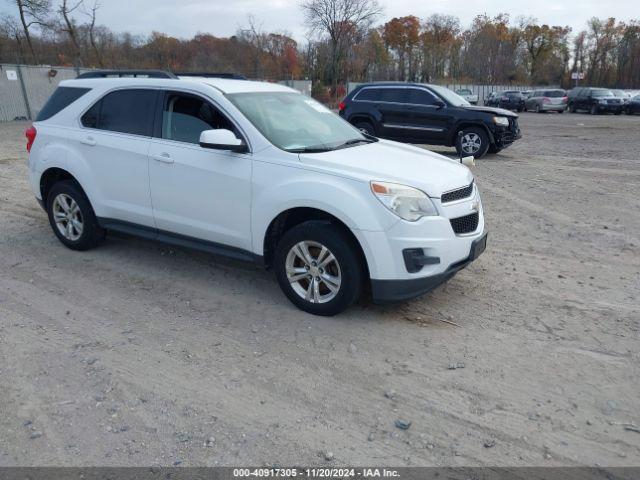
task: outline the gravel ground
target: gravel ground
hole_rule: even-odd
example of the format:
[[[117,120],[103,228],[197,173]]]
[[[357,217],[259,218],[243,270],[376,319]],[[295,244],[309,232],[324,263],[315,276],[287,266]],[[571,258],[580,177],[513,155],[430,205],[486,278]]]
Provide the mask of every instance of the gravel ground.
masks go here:
[[[383,308],[365,301],[336,318],[317,318],[298,311],[281,294],[272,273],[219,258],[121,236],[110,236],[100,248],[82,254],[65,249],[57,240],[27,186],[23,132],[25,124],[0,124],[0,466],[17,465],[387,465],[586,465],[627,466],[640,464],[640,197],[640,117],[522,114],[523,139],[510,149],[480,161],[474,170],[483,195],[490,235],[487,253],[446,285],[412,302]]]

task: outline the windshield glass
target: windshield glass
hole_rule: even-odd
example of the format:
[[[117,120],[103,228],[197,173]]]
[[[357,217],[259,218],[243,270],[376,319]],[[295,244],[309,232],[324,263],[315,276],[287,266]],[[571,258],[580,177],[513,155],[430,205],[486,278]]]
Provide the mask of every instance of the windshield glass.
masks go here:
[[[447,88],[435,85],[428,85],[432,90],[443,99],[450,104],[454,106],[470,106],[471,104],[466,100],[451,90]]]
[[[281,149],[294,152],[309,151],[327,151],[346,146],[360,143],[373,141],[347,122],[313,99],[298,93],[288,92],[254,92],[232,94],[226,95],[230,100],[265,137],[276,146]]]
[[[601,89],[594,89],[592,92],[592,96],[595,97],[607,97],[614,96],[613,92],[611,90]]]

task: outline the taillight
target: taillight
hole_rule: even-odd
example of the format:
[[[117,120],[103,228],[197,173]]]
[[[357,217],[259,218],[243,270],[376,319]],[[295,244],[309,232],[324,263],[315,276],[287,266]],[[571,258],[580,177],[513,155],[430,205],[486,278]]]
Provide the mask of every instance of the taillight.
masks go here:
[[[543,97],[543,103],[550,103],[550,99],[547,97]]]
[[[25,134],[27,141],[26,147],[28,152],[30,152],[32,146],[36,138],[37,132],[36,128],[34,126],[30,126],[30,127],[26,129]]]
[[[340,102],[338,106],[339,111],[345,110],[346,106],[344,102]]]

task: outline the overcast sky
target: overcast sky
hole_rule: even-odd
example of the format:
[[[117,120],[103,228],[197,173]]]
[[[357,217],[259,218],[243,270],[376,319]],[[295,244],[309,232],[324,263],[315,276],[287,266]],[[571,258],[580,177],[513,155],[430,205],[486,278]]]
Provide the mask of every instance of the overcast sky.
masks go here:
[[[207,32],[220,37],[233,35],[239,28],[247,24],[247,15],[252,14],[267,31],[289,31],[298,42],[304,40],[306,36],[299,0],[99,0],[98,22],[116,31],[129,31],[136,34],[147,34],[154,30],[161,31],[174,36],[185,38],[190,37],[199,32]],[[384,9],[380,23],[392,18],[412,14],[423,19],[436,12],[460,17],[463,27],[467,27],[475,15],[485,13],[492,16],[504,12],[509,13],[513,19],[523,15],[536,17],[539,21],[554,25],[568,25],[576,31],[584,28],[586,20],[594,16],[603,18],[613,16],[621,20],[640,19],[640,0],[477,0],[471,1],[449,0],[378,0]],[[13,1],[3,0],[2,6],[5,11],[14,11]],[[84,0],[90,6],[94,0]]]

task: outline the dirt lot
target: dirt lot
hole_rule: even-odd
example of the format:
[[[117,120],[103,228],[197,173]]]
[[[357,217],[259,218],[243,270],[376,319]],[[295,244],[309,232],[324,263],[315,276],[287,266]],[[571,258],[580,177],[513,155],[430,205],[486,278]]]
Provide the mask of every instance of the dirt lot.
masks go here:
[[[272,273],[222,259],[121,236],[110,236],[101,248],[83,253],[67,250],[58,242],[28,188],[21,123],[0,126],[0,465],[263,465],[340,464],[363,465],[640,465],[640,422],[640,157],[640,117],[522,114],[524,137],[515,147],[480,161],[474,170],[483,195],[490,234],[488,252],[444,287],[410,303],[382,308],[365,301],[337,318],[316,318],[296,310],[280,292]],[[408,431],[394,427],[397,418],[412,422]]]

